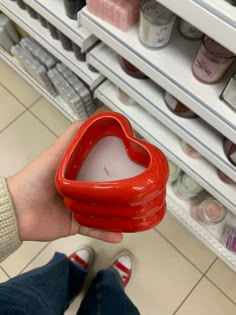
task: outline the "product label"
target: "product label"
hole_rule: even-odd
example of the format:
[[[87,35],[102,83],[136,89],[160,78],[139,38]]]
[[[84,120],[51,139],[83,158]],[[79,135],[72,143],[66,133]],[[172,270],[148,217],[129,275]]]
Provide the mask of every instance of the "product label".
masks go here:
[[[194,39],[200,39],[202,37],[203,33],[196,28],[194,26],[189,23],[185,21],[181,21],[180,27],[181,33],[187,37]]]
[[[222,95],[223,99],[230,105],[236,109],[236,81],[235,79],[231,79],[228,85],[224,91]]]

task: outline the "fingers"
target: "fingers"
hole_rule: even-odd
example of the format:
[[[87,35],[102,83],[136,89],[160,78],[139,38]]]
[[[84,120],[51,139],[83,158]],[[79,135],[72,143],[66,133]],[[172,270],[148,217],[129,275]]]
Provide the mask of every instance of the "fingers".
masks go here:
[[[122,238],[123,238],[122,233],[115,232],[111,232],[102,230],[95,229],[83,226],[80,226],[79,230],[79,234],[87,236],[94,238],[110,243],[117,243],[121,242]]]
[[[86,236],[104,241],[110,243],[117,243],[121,242],[122,238],[123,238],[122,233],[106,231],[102,230],[95,229],[83,226],[78,223],[75,219],[71,211],[71,220],[70,235],[79,234]]]

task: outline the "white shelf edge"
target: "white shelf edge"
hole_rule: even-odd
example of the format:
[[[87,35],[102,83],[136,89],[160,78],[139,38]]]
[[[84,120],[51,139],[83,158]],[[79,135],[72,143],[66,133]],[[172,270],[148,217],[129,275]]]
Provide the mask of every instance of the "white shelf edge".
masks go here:
[[[123,104],[118,100],[113,83],[106,81],[96,89],[95,96],[106,105],[115,111],[121,112],[123,114],[128,118],[136,130],[146,139],[161,149],[166,155],[170,159],[180,167],[185,172],[194,178],[201,186],[229,209],[232,213],[236,215],[236,204],[235,185],[229,185],[225,184],[218,178],[215,167],[210,163],[204,159],[198,160],[193,159],[184,154],[179,144],[179,138],[166,127],[160,123],[146,112],[139,106],[128,106]],[[158,133],[158,138],[154,136]]]
[[[193,219],[191,217],[188,212],[181,204],[181,200],[176,201],[176,198],[174,197],[169,186],[167,189],[167,210],[182,224],[193,234],[202,242],[213,252],[227,264],[232,270],[236,272],[236,254],[231,252],[226,248],[209,232],[201,225]]]
[[[235,111],[219,100],[219,96],[225,85],[230,74],[234,69],[232,68],[222,82],[211,86],[200,83],[194,78],[191,72],[191,64],[197,51],[197,47],[199,44],[184,40],[177,33],[175,38],[172,38],[171,43],[166,47],[160,50],[151,50],[144,47],[138,40],[137,27],[133,27],[130,31],[124,33],[93,15],[89,13],[86,7],[80,11],[80,20],[81,24],[91,31],[97,37],[127,60],[132,63],[160,86],[169,92],[199,115],[202,119],[206,121],[228,138],[235,142],[236,132],[236,125],[235,121],[236,115]],[[174,67],[169,67],[173,64],[172,53],[179,59],[175,60]],[[209,101],[208,104],[205,100],[206,94]],[[153,60],[159,60],[157,64]],[[163,60],[160,62],[160,55]],[[187,62],[184,67],[181,65]],[[186,87],[189,81],[189,88]],[[180,74],[180,70],[185,72]],[[164,70],[167,66],[168,71]],[[210,97],[208,96],[210,91]]]
[[[181,6],[179,1],[173,0],[157,0],[161,3],[179,16],[186,20],[214,39],[219,42],[224,46],[236,54],[236,48],[235,41],[231,39],[236,37],[236,8],[226,3],[222,0],[192,0],[182,0]],[[192,12],[192,14],[188,13]]]
[[[26,3],[58,29],[79,46],[80,46],[83,52],[87,51],[91,47],[95,44],[98,40],[94,35],[83,27],[79,27],[78,21],[73,20],[68,17],[65,12],[64,7],[63,0],[24,0]]]
[[[181,118],[172,113],[167,107],[163,99],[163,93],[156,84],[149,80],[138,80],[132,78],[123,71],[120,66],[117,55],[108,47],[101,43],[91,51],[87,56],[88,61],[107,78],[129,95],[148,112],[164,124],[181,138],[194,147],[207,159],[236,182],[236,169],[227,159],[223,150],[223,137],[210,126],[200,119],[187,119]]]
[[[72,122],[79,119],[79,115],[74,114],[74,113],[68,106],[59,96],[55,97],[53,96],[46,90],[35,80],[19,65],[17,61],[6,52],[4,52],[1,48],[0,50],[0,59],[1,59],[5,62],[13,69],[26,81],[37,91],[43,96],[58,110],[67,118]]]
[[[62,62],[69,68],[85,82],[86,82],[91,89],[95,89],[105,78],[99,73],[95,73],[89,70],[88,66],[85,62],[81,62],[76,59],[73,52],[64,50],[61,45],[60,41],[52,38],[48,30],[41,26],[40,22],[32,18],[28,15],[27,11],[20,9],[16,3],[12,1],[1,0],[0,6],[0,10],[8,16],[8,17],[14,21],[33,37],[37,41],[51,53]]]

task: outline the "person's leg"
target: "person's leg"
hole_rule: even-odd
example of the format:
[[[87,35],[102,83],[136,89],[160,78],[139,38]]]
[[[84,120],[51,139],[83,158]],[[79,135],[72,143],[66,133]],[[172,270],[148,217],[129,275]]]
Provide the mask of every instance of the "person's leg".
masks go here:
[[[81,258],[79,264],[74,253],[68,259],[64,254],[56,253],[51,261],[45,266],[38,268],[16,277],[4,283],[0,284],[0,315],[21,315],[25,314],[43,315],[63,315],[70,303],[81,290],[83,286],[85,278],[87,274],[86,266],[82,267],[81,264]],[[75,252],[79,253],[80,251]]]
[[[119,255],[110,268],[98,272],[91,285],[88,292],[83,300],[79,309],[76,315],[95,315],[99,314],[104,315],[139,315],[140,313],[125,293],[124,288],[128,283],[130,279],[132,268],[132,257],[128,253],[124,253]]]

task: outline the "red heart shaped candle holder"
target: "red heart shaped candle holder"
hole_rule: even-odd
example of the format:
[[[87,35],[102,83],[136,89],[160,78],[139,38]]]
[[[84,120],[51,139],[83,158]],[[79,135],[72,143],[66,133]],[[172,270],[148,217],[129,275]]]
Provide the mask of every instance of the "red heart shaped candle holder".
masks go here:
[[[160,223],[164,216],[166,209],[165,199],[166,195],[166,185],[168,177],[168,165],[167,160],[162,152],[154,146],[134,137],[132,128],[128,120],[122,114],[111,112],[106,112],[92,116],[81,126],[65,153],[59,165],[55,180],[57,189],[64,198],[65,205],[72,211],[77,221],[82,225],[90,227],[112,231],[127,232],[136,232],[150,229]]]

